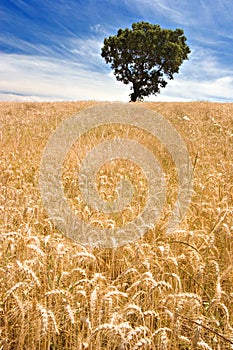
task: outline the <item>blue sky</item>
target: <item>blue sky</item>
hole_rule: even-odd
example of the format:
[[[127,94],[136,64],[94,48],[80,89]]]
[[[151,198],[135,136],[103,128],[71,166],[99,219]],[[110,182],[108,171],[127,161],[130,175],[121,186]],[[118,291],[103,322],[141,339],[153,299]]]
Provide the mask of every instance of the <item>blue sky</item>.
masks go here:
[[[37,101],[50,100],[114,100],[129,101],[130,86],[116,81],[110,66],[106,64],[100,53],[104,38],[110,35],[116,35],[118,28],[130,28],[133,22],[146,21],[171,29],[182,28],[187,38],[187,42],[192,52],[189,56],[189,60],[184,62],[179,71],[158,96],[150,96],[149,101],[181,101],[204,100],[226,102],[233,102],[233,0],[80,0],[0,0],[0,100],[33,100]]]

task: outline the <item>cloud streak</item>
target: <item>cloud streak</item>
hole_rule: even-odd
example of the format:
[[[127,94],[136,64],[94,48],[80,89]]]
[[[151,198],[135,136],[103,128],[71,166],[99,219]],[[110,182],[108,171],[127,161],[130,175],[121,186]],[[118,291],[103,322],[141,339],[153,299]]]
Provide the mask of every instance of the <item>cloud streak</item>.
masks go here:
[[[114,99],[121,100],[127,97],[125,89],[122,84],[116,83],[112,75],[108,74],[103,76],[103,74],[95,71],[92,72],[85,70],[84,66],[78,63],[60,59],[47,59],[42,57],[4,54],[1,58],[1,79],[0,83],[1,99],[6,100],[10,97],[12,101],[13,96],[11,93],[17,94],[16,99],[18,100],[21,93],[25,101],[27,95],[30,100],[33,96],[37,96],[43,100],[78,100],[82,99],[110,100],[114,95]]]

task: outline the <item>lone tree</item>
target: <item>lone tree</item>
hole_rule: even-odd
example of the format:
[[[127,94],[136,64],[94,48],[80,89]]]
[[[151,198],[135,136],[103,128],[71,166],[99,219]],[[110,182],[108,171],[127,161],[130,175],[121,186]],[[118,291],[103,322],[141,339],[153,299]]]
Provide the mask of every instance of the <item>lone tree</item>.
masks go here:
[[[106,63],[110,63],[117,80],[127,84],[132,83],[131,90],[134,90],[130,95],[131,101],[134,102],[152,94],[160,93],[160,88],[168,85],[164,78],[173,79],[174,73],[179,73],[179,68],[184,60],[188,60],[188,54],[191,52],[186,43],[186,38],[182,29],[171,30],[169,29],[163,29],[158,25],[151,24],[147,22],[132,23],[132,29],[119,29],[117,35],[105,38],[101,53],[101,57],[105,58]]]

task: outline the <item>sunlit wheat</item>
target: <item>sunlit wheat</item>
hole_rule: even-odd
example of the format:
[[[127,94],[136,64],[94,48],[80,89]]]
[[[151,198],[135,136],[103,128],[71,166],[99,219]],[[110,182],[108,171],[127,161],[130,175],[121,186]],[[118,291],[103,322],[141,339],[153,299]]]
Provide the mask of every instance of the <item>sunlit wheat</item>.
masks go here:
[[[165,174],[168,190],[165,207],[155,228],[150,227],[144,236],[132,243],[115,249],[85,247],[69,239],[56,229],[44,208],[38,187],[40,164],[43,150],[50,136],[61,122],[83,109],[98,104],[93,101],[79,102],[43,103],[0,103],[0,188],[0,350],[53,350],[57,349],[120,350],[145,349],[152,350],[233,350],[233,159],[233,104],[226,104],[202,102],[178,103],[144,103],[143,107],[156,111],[171,122],[187,144],[194,168],[194,183],[192,200],[186,216],[180,226],[168,235],[165,231],[166,223],[172,211],[177,193],[177,180],[173,162],[166,149],[147,133],[117,125],[113,128],[106,126],[88,132],[72,147],[64,164],[63,185],[70,207],[86,222],[92,223],[93,227],[123,227],[125,223],[133,220],[144,207],[147,190],[147,181],[138,167],[126,161],[111,162],[102,168],[97,175],[96,182],[101,198],[110,201],[118,197],[117,181],[125,177],[131,180],[137,191],[131,206],[126,207],[121,216],[117,213],[109,214],[96,212],[80,198],[77,176],[81,161],[90,149],[104,138],[112,140],[115,135],[127,137],[140,142],[151,150],[160,162]]]

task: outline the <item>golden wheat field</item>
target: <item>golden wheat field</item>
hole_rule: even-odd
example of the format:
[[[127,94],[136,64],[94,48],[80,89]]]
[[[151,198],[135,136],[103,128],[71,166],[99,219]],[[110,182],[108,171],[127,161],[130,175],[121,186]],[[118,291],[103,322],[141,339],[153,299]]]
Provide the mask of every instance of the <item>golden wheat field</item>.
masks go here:
[[[38,181],[41,158],[45,146],[53,131],[66,119],[83,109],[101,103],[93,101],[77,102],[37,103],[0,102],[0,149],[1,153],[0,174],[0,225],[1,229],[0,272],[0,350],[56,350],[60,349],[125,350],[202,350],[222,350],[233,349],[233,104],[202,102],[176,103],[139,103],[144,107],[155,111],[170,121],[185,141],[193,164],[193,194],[190,206],[180,226],[170,234],[166,234],[164,226],[173,204],[177,191],[176,173],[169,155],[157,141],[137,130],[127,132],[128,136],[143,143],[152,150],[161,163],[166,175],[168,190],[165,208],[155,228],[150,230],[141,238],[132,243],[114,249],[85,247],[61,234],[50,220],[43,205],[38,187]],[[116,180],[113,175],[119,170],[128,176],[136,189],[131,210],[111,215],[102,214],[92,211],[80,198],[76,174],[79,167],[76,154],[82,159],[91,147],[101,141],[101,134],[111,139],[123,131],[115,125],[115,129],[94,130],[92,134],[87,133],[74,145],[64,164],[63,185],[71,207],[84,221],[92,220],[94,225],[106,227],[110,225],[120,226],[136,217],[145,204],[146,181],[139,169],[129,162],[119,160],[102,168],[101,174],[113,180],[101,185],[101,197],[106,200],[112,200],[117,195],[114,191]]]

